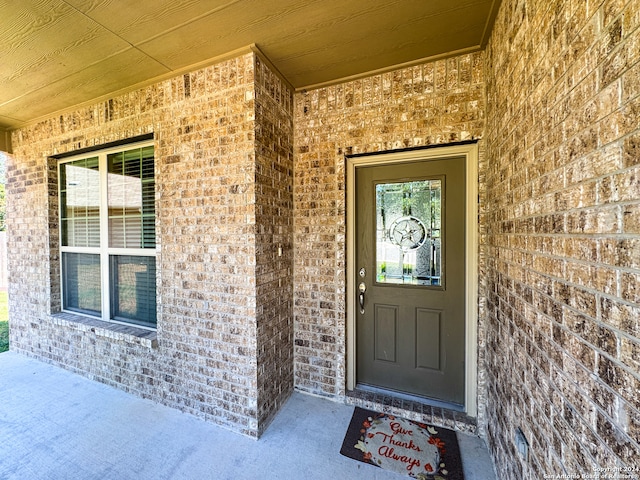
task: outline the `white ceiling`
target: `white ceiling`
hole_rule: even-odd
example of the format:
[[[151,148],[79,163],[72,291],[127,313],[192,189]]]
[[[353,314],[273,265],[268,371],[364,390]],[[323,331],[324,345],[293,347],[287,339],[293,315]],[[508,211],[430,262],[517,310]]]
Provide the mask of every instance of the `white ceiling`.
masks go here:
[[[255,44],[295,89],[309,88],[405,64],[452,54],[480,50],[487,41],[500,0],[26,0],[0,0],[0,128],[12,129],[83,103],[147,84],[213,62],[229,53]]]

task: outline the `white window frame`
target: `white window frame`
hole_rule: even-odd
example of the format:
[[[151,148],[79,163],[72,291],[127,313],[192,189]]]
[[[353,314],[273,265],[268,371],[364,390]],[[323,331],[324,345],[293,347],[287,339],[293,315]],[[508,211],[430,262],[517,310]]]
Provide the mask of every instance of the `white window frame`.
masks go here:
[[[60,275],[61,307],[63,312],[123,325],[155,331],[156,327],[118,320],[111,318],[111,292],[110,269],[110,256],[127,256],[156,257],[157,249],[157,243],[155,248],[117,248],[109,247],[108,186],[108,167],[107,163],[108,155],[138,148],[154,146],[154,178],[155,176],[155,156],[156,148],[153,140],[131,143],[127,143],[117,146],[83,153],[59,160],[57,166],[58,179],[61,179],[61,166],[71,162],[97,156],[99,160],[99,187],[100,209],[99,221],[100,227],[100,247],[83,247],[63,246],[61,190],[60,180],[58,181],[59,225],[60,262],[61,262]],[[75,253],[99,255],[101,280],[101,316],[92,315],[74,310],[66,310],[64,303],[65,295],[64,288],[65,284],[63,262],[63,253]]]

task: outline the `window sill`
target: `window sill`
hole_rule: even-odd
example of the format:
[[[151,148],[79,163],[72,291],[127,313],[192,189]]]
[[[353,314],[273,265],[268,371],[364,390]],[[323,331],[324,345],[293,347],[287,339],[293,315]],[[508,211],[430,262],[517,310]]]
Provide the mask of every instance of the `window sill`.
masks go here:
[[[55,324],[60,325],[70,326],[84,332],[89,332],[94,334],[99,337],[115,340],[119,340],[131,344],[137,344],[152,349],[157,348],[157,332],[154,330],[149,330],[130,325],[126,325],[107,322],[97,319],[66,312],[52,314],[52,318]]]

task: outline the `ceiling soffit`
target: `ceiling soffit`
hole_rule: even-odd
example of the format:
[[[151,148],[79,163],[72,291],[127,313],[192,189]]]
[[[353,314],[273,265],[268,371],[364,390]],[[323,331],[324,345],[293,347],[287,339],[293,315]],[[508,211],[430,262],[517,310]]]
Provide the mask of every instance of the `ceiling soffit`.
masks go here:
[[[136,88],[228,58],[232,55],[259,49],[286,80],[297,90],[312,88],[435,58],[479,50],[486,43],[500,0],[268,0],[157,0],[153,1],[107,0],[22,0],[18,2],[0,2],[0,85],[0,128],[16,128],[58,112]]]

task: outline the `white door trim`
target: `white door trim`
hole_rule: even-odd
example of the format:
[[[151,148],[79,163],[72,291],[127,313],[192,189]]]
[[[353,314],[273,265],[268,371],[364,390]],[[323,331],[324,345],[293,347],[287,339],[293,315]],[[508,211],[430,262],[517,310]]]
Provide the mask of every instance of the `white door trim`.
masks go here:
[[[370,155],[346,158],[347,228],[346,232],[347,262],[347,290],[346,295],[347,317],[346,321],[347,335],[347,390],[355,389],[356,369],[356,310],[355,217],[355,175],[357,167],[424,160],[433,160],[464,156],[466,160],[466,227],[465,250],[466,263],[465,270],[465,383],[465,413],[472,417],[477,417],[477,326],[478,308],[477,303],[478,281],[478,208],[477,204],[478,192],[478,144],[468,144]]]

